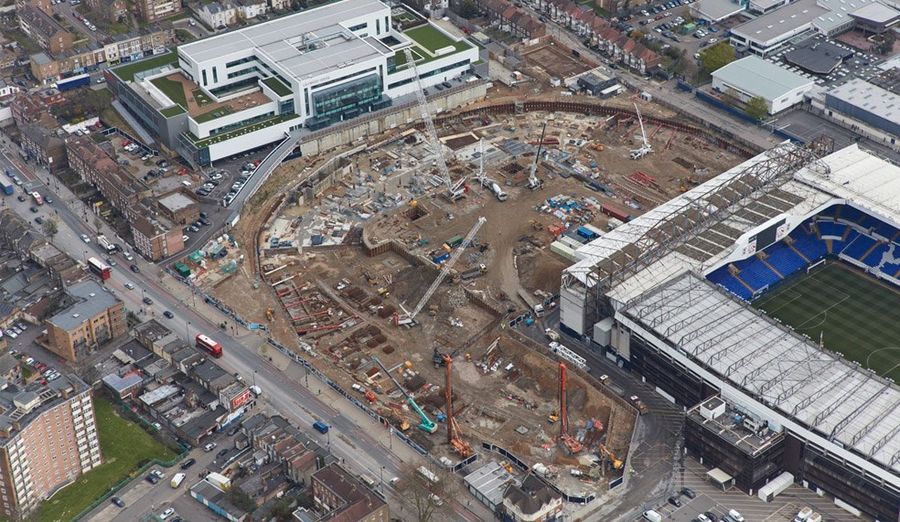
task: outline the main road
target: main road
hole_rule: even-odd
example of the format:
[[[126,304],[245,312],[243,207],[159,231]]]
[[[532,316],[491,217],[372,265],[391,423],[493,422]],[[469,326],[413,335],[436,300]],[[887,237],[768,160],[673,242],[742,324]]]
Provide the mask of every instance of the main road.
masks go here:
[[[234,322],[224,316],[212,319],[205,314],[213,312],[202,302],[192,303],[190,292],[185,296],[172,295],[162,284],[163,278],[169,278],[158,267],[135,256],[140,273],[129,272],[127,260],[120,257],[106,286],[125,303],[126,308],[144,319],[155,318],[176,333],[185,335],[189,342],[198,333],[208,333],[222,344],[224,354],[216,362],[227,371],[239,373],[261,387],[269,404],[293,423],[316,436],[322,446],[326,447],[348,467],[358,473],[363,473],[375,480],[387,482],[390,478],[401,475],[408,462],[417,466],[424,462],[413,450],[398,440],[392,441],[389,431],[314,378],[308,380],[292,378],[260,356],[257,348],[265,341],[252,333],[238,332],[239,341],[217,326],[222,321]],[[96,234],[93,216],[88,215],[84,205],[63,186],[46,174],[36,175],[23,162],[7,152],[12,145],[4,144],[0,162],[3,171],[10,170],[26,182],[16,190],[36,190],[54,199],[54,203],[41,206],[38,213],[31,212],[32,199],[21,202],[10,196],[3,197],[2,202],[28,221],[38,216],[58,219],[58,231],[51,242],[77,260],[85,261],[89,257],[106,257],[93,239]],[[467,520],[479,520],[476,515],[457,502],[451,502],[451,506],[458,516]],[[331,428],[327,434],[320,434],[308,428],[317,420],[324,420]],[[382,484],[382,491],[402,502],[387,484]],[[164,318],[163,311],[172,311],[173,319]],[[81,239],[81,233],[92,239],[88,244]],[[149,306],[141,301],[148,296],[153,302]],[[101,231],[113,237],[101,224]],[[135,285],[130,291],[125,284]],[[205,306],[203,315],[197,310]]]

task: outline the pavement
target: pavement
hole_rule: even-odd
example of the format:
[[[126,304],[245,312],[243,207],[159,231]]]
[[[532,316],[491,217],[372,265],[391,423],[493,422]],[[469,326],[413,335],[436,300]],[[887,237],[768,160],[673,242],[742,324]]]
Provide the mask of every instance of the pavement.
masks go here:
[[[224,353],[216,362],[228,372],[238,372],[262,388],[266,400],[273,408],[303,430],[317,420],[323,420],[332,427],[326,436],[310,431],[354,472],[385,479],[400,476],[406,463],[425,464],[426,460],[398,439],[394,440],[385,428],[315,378],[306,378],[300,364],[278,358],[276,350],[261,348],[267,343],[259,334],[240,328],[225,332],[217,326],[224,321],[233,326],[233,321],[194,296],[189,288],[176,281],[154,265],[136,256],[135,262],[141,269],[141,273],[132,273],[125,268],[129,263],[122,257],[105,285],[125,303],[126,308],[144,319],[155,318],[177,333],[191,339],[199,333],[209,334],[222,344]],[[78,260],[105,255],[94,242],[84,243],[78,236],[83,233],[95,237],[92,216],[87,215],[84,205],[60,183],[40,178],[19,160],[0,153],[0,168],[14,170],[30,189],[55,198],[54,204],[41,207],[41,214],[59,218],[58,231],[52,243]],[[480,504],[474,502],[469,509],[454,501],[446,506],[458,519],[477,520],[485,514]],[[29,211],[31,201],[19,202],[13,197],[4,197],[2,201],[30,222],[36,216]],[[386,483],[381,488],[399,506],[402,502]],[[113,233],[104,223],[99,231],[113,237]],[[153,305],[144,305],[141,299],[146,296],[153,300]],[[175,314],[172,319],[165,319],[162,313],[167,310]],[[136,286],[134,291],[124,287],[128,282]]]

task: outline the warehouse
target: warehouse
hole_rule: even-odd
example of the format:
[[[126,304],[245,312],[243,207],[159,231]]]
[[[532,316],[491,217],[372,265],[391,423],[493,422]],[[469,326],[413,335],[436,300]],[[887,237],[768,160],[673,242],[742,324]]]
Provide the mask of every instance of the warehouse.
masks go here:
[[[890,135],[890,144],[895,144],[900,134],[900,95],[865,80],[856,78],[825,93],[825,102],[829,116],[834,116],[832,112],[837,111],[855,120],[864,126],[881,131]]]
[[[804,96],[814,85],[813,81],[753,55],[731,63],[713,72],[713,88],[722,93],[734,92],[743,103],[755,97],[761,97],[765,102],[769,114],[775,114],[803,101]]]

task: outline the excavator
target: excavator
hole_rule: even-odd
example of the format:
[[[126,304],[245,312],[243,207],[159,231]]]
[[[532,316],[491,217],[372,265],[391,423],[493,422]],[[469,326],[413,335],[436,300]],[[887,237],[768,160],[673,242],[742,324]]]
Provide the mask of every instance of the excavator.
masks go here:
[[[619,470],[623,468],[623,462],[617,458],[615,454],[604,445],[601,442],[598,446],[599,453],[606,458],[607,458],[612,465],[614,469]]]
[[[415,401],[404,389],[396,379],[381,362],[378,358],[373,356],[372,358],[406,398],[409,405],[417,414],[420,418],[420,422],[418,426],[420,430],[430,433],[435,433],[437,429],[437,425],[429,417]]]

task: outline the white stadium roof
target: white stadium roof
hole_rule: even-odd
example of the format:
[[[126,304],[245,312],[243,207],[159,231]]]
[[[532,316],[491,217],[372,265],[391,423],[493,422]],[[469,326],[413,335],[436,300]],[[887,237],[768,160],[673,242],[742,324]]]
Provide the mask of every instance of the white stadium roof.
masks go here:
[[[777,182],[753,192],[756,200],[738,211],[708,223],[680,246],[675,247],[632,275],[622,277],[606,294],[616,301],[623,304],[636,296],[689,270],[704,273],[717,266],[734,252],[736,239],[772,219],[785,214],[807,216],[841,200],[846,200],[895,224],[900,224],[900,168],[862,150],[855,144],[837,151]],[[781,154],[799,149],[796,145],[786,141],[777,147],[752,158],[655,208],[578,249],[575,255],[580,260],[567,269],[564,273],[584,285],[592,286],[591,273],[608,264],[616,265],[613,259],[628,250],[643,251],[666,246],[648,238],[648,230],[657,227],[674,214],[682,214],[684,220],[697,219],[697,203],[710,201],[731,204],[741,195],[736,189],[746,188],[745,171]],[[725,195],[735,194],[734,198],[717,199],[710,195],[726,189]]]
[[[709,368],[749,394],[761,397],[763,402],[848,447],[868,456],[895,472],[900,471],[900,389],[892,383],[859,366],[820,348],[805,337],[748,306],[697,274],[686,273],[637,299],[620,313],[644,325],[674,345],[680,353]]]

